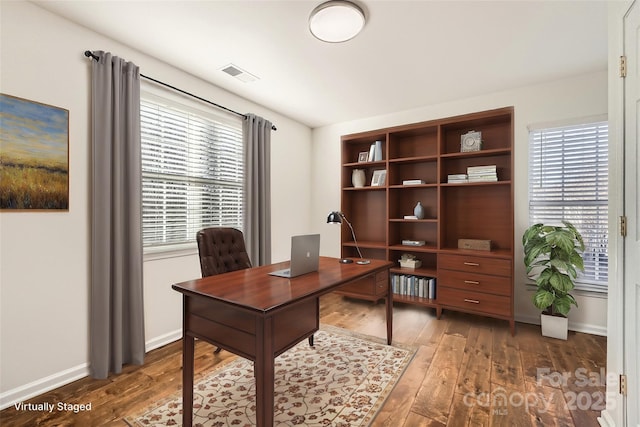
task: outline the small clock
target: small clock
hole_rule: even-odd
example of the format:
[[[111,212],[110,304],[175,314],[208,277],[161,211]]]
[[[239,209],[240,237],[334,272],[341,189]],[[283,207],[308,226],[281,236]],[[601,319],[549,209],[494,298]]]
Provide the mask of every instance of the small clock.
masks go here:
[[[470,131],[461,136],[461,152],[468,152],[479,151],[482,147],[481,132],[477,131]]]

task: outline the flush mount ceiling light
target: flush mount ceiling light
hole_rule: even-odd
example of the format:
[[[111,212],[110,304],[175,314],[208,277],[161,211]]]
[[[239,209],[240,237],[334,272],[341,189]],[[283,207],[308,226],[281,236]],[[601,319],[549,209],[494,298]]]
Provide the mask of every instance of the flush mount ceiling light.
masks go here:
[[[335,43],[343,42],[352,39],[361,31],[365,24],[365,16],[363,10],[358,6],[350,1],[342,0],[332,0],[321,4],[312,11],[309,20],[309,28],[312,34],[318,39],[326,42]]]

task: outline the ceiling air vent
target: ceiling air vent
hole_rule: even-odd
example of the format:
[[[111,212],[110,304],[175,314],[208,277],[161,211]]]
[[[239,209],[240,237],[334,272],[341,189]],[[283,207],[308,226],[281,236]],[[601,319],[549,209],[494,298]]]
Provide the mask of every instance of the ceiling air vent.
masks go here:
[[[220,69],[223,70],[222,71],[239,80],[245,83],[254,82],[259,78],[246,71],[233,64],[230,64]]]

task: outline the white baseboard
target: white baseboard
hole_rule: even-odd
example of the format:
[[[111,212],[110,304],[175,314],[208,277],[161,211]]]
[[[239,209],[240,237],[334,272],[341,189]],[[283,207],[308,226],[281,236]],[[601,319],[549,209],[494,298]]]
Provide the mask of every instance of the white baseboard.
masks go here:
[[[89,374],[89,364],[86,363],[81,365],[62,371],[5,392],[0,394],[0,410],[4,409],[42,394],[80,379],[87,377]],[[177,330],[152,339],[145,343],[145,351],[148,352],[182,338],[182,329]]]
[[[148,352],[178,340],[182,338],[182,333],[183,333],[182,329],[179,329],[168,333],[154,338],[150,340],[145,343],[145,351]]]
[[[593,325],[584,323],[574,322],[573,323],[570,319],[568,328],[569,330],[584,333],[593,334],[591,335],[607,336],[607,328],[599,325]],[[533,316],[523,316],[521,315],[516,317],[515,321],[519,322],[537,325],[540,325],[540,316],[531,317]]]
[[[597,420],[601,427],[616,427],[615,422],[606,409],[601,412],[601,416],[597,418]]]
[[[86,363],[51,375],[0,394],[0,411],[17,403],[22,402],[39,395],[85,377],[89,375],[89,365]]]

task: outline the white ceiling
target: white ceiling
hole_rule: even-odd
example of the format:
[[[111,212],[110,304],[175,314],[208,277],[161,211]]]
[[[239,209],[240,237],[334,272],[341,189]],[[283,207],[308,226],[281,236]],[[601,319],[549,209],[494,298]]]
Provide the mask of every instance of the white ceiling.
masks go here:
[[[309,14],[322,0],[149,1],[82,0],[70,1],[46,0],[34,2],[44,8],[237,94],[313,127],[394,112],[607,69],[607,5],[605,1],[512,0],[508,1],[401,1],[357,0],[369,18],[363,32],[351,41],[339,44],[324,44],[311,36],[307,25]],[[219,70],[231,62],[260,78],[257,82],[243,83]],[[87,46],[87,49],[105,49],[100,46]]]

